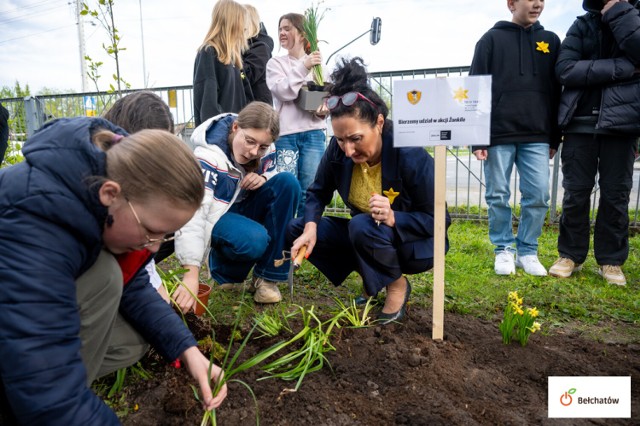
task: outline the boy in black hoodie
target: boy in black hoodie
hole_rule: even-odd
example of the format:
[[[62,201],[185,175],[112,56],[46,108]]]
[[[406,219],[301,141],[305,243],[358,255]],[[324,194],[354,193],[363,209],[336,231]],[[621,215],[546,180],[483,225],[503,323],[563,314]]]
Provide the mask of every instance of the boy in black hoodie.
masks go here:
[[[550,275],[565,278],[580,270],[589,250],[590,228],[589,214],[591,194],[597,174],[600,187],[600,197],[594,229],[594,253],[601,274],[609,284],[626,285],[626,279],[621,267],[627,259],[629,250],[628,235],[629,218],[628,209],[633,176],[633,165],[637,140],[640,135],[640,13],[636,7],[638,0],[583,0],[583,7],[588,13],[579,17],[569,29],[561,47],[556,67],[557,77],[564,86],[559,111],[559,121],[564,133],[563,147],[561,152],[564,195],[559,229],[558,246],[559,258],[550,269]]]
[[[537,276],[547,275],[545,267],[539,262],[537,254],[539,238],[548,208],[549,194],[549,159],[555,154],[561,138],[556,123],[560,87],[555,78],[554,67],[561,42],[555,33],[544,30],[538,19],[544,7],[544,0],[508,0],[507,5],[512,14],[512,22],[500,21],[477,42],[469,75],[492,74],[492,98],[491,139],[489,147],[471,147],[477,160],[484,160],[484,169],[486,177],[486,199],[489,217],[489,237],[495,248],[495,272],[499,275],[515,274],[516,266],[524,269],[525,273]],[[513,234],[510,200],[510,178],[515,163],[520,176],[521,212],[517,235]]]

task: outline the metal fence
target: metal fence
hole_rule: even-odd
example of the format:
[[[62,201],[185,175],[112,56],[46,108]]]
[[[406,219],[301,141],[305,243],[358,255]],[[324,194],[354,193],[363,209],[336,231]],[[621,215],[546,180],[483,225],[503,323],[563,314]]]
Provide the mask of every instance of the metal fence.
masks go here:
[[[24,98],[0,99],[2,103],[10,112],[10,138],[14,150],[18,150],[27,136],[43,125],[46,121],[61,117],[102,115],[117,99],[117,95],[113,93],[92,92],[90,93],[32,96]],[[447,201],[449,210],[452,216],[467,219],[487,219],[486,204],[484,200],[484,179],[481,164],[468,149],[457,147],[447,149]],[[392,91],[393,82],[398,80],[417,79],[467,75],[469,66],[397,71],[370,73],[370,84],[381,97],[391,105],[393,96]],[[176,126],[176,131],[188,144],[193,125],[193,110],[192,85],[148,89],[159,95],[170,107]],[[558,153],[549,165],[551,177],[550,192],[551,199],[549,221],[553,223],[557,222],[563,194],[561,183],[562,179]],[[640,186],[640,162],[636,161],[634,169],[634,179],[630,205],[631,227],[640,228],[639,214]],[[512,206],[519,206],[520,194],[518,190],[518,176],[516,172],[512,178]],[[599,190],[597,180],[592,196],[592,220],[598,205]],[[344,206],[337,198],[332,205],[327,210],[334,213],[344,213]],[[134,92],[137,90],[126,90],[123,94]],[[330,124],[327,131],[331,134]],[[514,211],[514,220],[518,216]]]

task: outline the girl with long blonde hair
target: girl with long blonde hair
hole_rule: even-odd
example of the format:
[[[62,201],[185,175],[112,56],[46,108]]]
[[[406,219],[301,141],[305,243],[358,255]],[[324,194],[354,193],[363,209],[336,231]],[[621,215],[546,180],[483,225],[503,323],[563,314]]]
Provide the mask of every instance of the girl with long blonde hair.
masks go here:
[[[245,34],[247,15],[246,9],[240,4],[232,0],[220,0],[214,5],[210,27],[199,49],[195,60],[193,84],[194,102],[194,117],[196,126],[216,115],[229,112],[238,113],[247,103],[242,78],[242,52],[247,49],[247,38]]]

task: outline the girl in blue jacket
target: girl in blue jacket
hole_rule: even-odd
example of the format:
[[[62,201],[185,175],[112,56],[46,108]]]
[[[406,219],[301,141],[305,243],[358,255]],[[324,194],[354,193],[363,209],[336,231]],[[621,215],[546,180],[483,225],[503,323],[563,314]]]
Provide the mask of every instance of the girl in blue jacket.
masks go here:
[[[196,341],[172,310],[151,286],[139,257],[148,259],[144,251],[155,252],[166,234],[174,232],[187,222],[199,206],[204,190],[198,164],[186,146],[170,133],[160,130],[144,130],[128,137],[119,127],[99,118],[59,119],[48,123],[25,143],[23,150],[26,161],[0,171],[0,287],[0,391],[6,395],[14,424],[119,424],[117,417],[88,387],[93,379],[133,363],[143,354],[148,342],[169,360],[180,358],[200,386],[206,410],[218,407],[226,395],[226,388],[213,398],[209,375],[209,360],[198,351]],[[220,375],[220,369],[214,365],[211,370],[214,380]]]

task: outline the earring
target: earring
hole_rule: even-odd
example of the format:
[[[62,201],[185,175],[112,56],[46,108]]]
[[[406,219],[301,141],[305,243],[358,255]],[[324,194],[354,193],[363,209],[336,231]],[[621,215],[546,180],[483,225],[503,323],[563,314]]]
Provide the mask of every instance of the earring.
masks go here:
[[[114,221],[114,219],[112,215],[110,214],[108,214],[106,218],[105,222],[107,226],[107,227],[111,227],[113,225]]]

